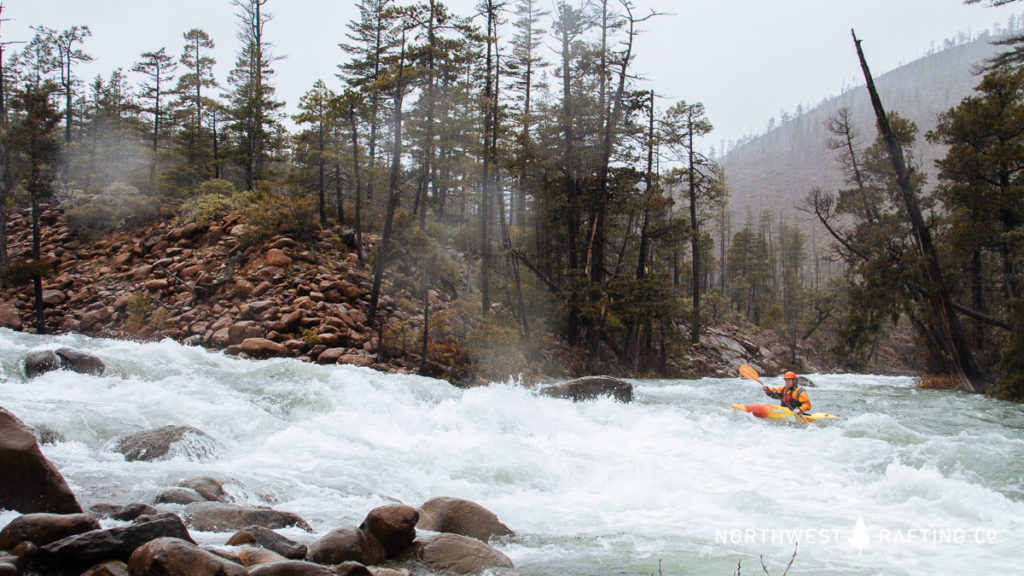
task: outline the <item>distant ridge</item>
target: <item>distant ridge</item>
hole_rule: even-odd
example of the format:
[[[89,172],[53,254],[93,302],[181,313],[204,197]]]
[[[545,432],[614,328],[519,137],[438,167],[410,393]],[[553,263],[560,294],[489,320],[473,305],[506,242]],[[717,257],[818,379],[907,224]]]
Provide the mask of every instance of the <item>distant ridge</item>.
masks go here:
[[[746,141],[718,159],[725,169],[726,181],[731,193],[729,209],[736,227],[744,221],[748,213],[758,216],[762,211],[794,212],[796,204],[814,187],[835,191],[844,185],[842,171],[836,160],[837,155],[826,146],[829,136],[825,123],[828,117],[844,107],[849,109],[863,145],[870,144],[876,136],[875,122],[866,88],[860,86],[811,109],[763,135]],[[918,142],[914,152],[914,160],[928,175],[926,188],[931,189],[936,184],[934,160],[945,155],[945,147],[927,144],[923,135],[935,127],[938,115],[957,105],[963,98],[971,94],[981,79],[976,73],[978,66],[1003,48],[991,44],[992,38],[986,35],[981,39],[958,45],[911,62],[876,78],[876,83],[885,108],[915,122],[918,128]]]

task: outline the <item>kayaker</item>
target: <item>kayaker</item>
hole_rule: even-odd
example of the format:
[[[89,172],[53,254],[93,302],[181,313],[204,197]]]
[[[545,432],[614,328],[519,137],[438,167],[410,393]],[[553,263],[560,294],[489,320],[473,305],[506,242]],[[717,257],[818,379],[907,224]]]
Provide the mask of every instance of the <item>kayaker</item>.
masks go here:
[[[776,399],[780,399],[782,406],[788,408],[798,414],[809,413],[811,409],[811,403],[808,395],[804,389],[797,384],[797,375],[791,371],[784,374],[785,385],[780,387],[774,388],[763,385],[764,392],[770,397]]]

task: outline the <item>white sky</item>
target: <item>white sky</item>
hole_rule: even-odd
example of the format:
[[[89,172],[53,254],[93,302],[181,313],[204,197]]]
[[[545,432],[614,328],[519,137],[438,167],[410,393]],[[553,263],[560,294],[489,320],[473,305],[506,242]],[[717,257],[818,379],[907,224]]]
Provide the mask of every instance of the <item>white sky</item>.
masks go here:
[[[923,55],[931,48],[961,32],[977,33],[998,23],[1004,27],[1010,14],[1024,14],[1024,2],[998,8],[976,5],[966,6],[959,0],[634,0],[639,15],[653,9],[666,14],[642,26],[647,31],[636,41],[636,72],[646,79],[640,86],[655,89],[663,98],[663,109],[678,100],[704,103],[715,129],[710,140],[713,145],[763,131],[769,117],[796,110],[797,104],[813,105],[860,81],[860,71],[849,30],[855,27],[875,76]],[[218,80],[224,83],[237,53],[235,8],[230,0],[3,0],[2,41],[28,40],[32,34],[29,25],[45,25],[60,31],[73,25],[88,25],[92,32],[83,49],[96,59],[81,70],[79,77],[106,76],[118,66],[127,71],[142,53],[165,47],[175,57],[180,54],[183,33],[194,26],[204,29],[217,44]],[[287,57],[276,63],[275,86],[289,113],[295,112],[299,98],[319,78],[335,89],[341,86],[334,74],[343,55],[336,45],[345,40],[346,24],[356,16],[354,0],[270,0],[268,7],[273,19],[264,30],[277,55]],[[448,0],[447,5],[460,15],[469,15],[477,0]]]

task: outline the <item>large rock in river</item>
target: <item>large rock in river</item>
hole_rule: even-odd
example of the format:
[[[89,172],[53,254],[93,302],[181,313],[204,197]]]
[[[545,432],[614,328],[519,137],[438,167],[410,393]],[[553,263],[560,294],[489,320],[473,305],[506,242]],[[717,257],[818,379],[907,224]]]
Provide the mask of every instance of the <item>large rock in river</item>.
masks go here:
[[[75,514],[83,511],[65,480],[56,468],[42,453],[31,429],[12,413],[0,406],[0,509],[15,510],[23,513],[46,512],[60,514]]]
[[[178,455],[183,455],[190,461],[203,461],[212,459],[219,452],[220,444],[200,430],[186,426],[165,426],[160,428],[143,431],[122,437],[116,443],[115,449],[124,455],[127,461],[150,461],[168,459]]]
[[[244,566],[229,561],[203,549],[190,542],[173,538],[158,538],[150,541],[139,547],[131,554],[128,564],[130,574],[137,576],[245,576],[249,573]]]
[[[487,542],[493,537],[512,535],[513,531],[498,519],[497,515],[477,503],[464,499],[448,497],[436,497],[425,502],[419,510],[419,520],[416,527],[425,530],[458,534]]]
[[[570,399],[576,402],[594,399],[604,396],[608,396],[625,403],[631,402],[633,397],[633,386],[628,382],[608,376],[589,376],[542,388],[539,393],[548,396],[558,398]]]
[[[404,562],[417,562],[436,572],[460,574],[477,574],[489,569],[500,568],[513,569],[514,565],[508,557],[479,540],[455,534],[436,534],[419,539],[404,551],[397,560]]]
[[[174,514],[169,513],[161,515],[141,517],[136,523],[107,530],[95,530],[61,539],[39,548],[30,561],[30,567],[45,572],[71,572],[78,573],[98,563],[109,560],[128,561],[133,552],[142,545],[154,539],[167,537],[184,541],[193,542],[186,528],[179,517]]]
[[[43,546],[66,537],[102,528],[96,517],[90,514],[64,514],[32,513],[17,517],[0,531],[0,550],[12,550],[19,544],[23,542],[31,542],[37,546]]]
[[[286,528],[294,526],[310,532],[310,526],[301,518],[293,513],[285,512],[263,507],[242,507],[234,505],[215,502],[203,502],[187,505],[184,512],[185,521],[195,530],[210,532],[234,532],[250,526],[260,526],[270,529]]]
[[[320,564],[338,564],[348,561],[354,561],[366,565],[373,565],[383,562],[387,556],[385,549],[372,533],[352,527],[342,527],[331,531],[309,546],[308,555],[309,559]]]
[[[419,513],[415,508],[402,504],[392,504],[372,509],[359,528],[367,531],[374,535],[384,547],[389,557],[393,557],[403,550],[415,540],[416,534],[416,526],[419,519]]]

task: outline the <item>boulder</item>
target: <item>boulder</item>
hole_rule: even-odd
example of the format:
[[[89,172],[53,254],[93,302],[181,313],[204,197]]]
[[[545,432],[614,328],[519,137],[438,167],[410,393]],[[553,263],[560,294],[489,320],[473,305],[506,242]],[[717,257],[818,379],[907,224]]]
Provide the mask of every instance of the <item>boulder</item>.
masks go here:
[[[267,265],[282,268],[286,268],[292,265],[292,259],[281,250],[277,248],[270,248],[265,255],[265,261]]]
[[[382,544],[371,533],[352,527],[342,527],[331,531],[309,546],[308,558],[314,562],[321,564],[331,565],[349,561],[354,561],[366,565],[374,565],[386,560],[387,554]]]
[[[240,344],[245,340],[251,338],[257,338],[262,337],[263,333],[262,329],[253,321],[240,321],[228,327],[228,339],[230,344]]]
[[[146,543],[156,539],[167,538],[194,543],[181,519],[176,515],[168,513],[157,516],[140,517],[134,524],[105,530],[96,530],[64,538],[39,548],[29,561],[29,567],[42,571],[82,571],[98,563],[110,560],[128,561],[134,551]]]
[[[238,561],[247,568],[251,568],[257,565],[288,560],[288,559],[277,553],[264,548],[252,546],[241,546],[237,553]]]
[[[333,566],[333,571],[336,576],[376,576],[377,572],[374,571],[358,562],[349,561]]]
[[[6,328],[17,331],[21,331],[23,328],[23,323],[17,308],[10,304],[0,304],[0,328]]]
[[[260,526],[248,526],[235,533],[225,544],[234,546],[249,545],[258,546],[274,552],[288,559],[304,559],[307,554],[307,546],[293,541],[267,528]]]
[[[500,537],[514,534],[495,514],[477,503],[464,499],[448,497],[438,497],[429,500],[423,504],[419,510],[419,520],[416,528],[437,532],[453,533],[487,542],[493,537]]]
[[[30,428],[9,411],[0,406],[0,509],[14,510],[24,513],[46,512],[58,514],[75,514],[83,511],[62,475],[50,461],[44,457]]]
[[[134,576],[245,576],[248,572],[244,566],[229,561],[201,548],[190,542],[173,538],[159,538],[150,541],[139,547],[132,553],[128,562],[129,572]]]
[[[415,562],[423,565],[430,570],[438,572],[460,574],[473,574],[496,568],[512,569],[514,565],[508,557],[479,540],[456,534],[444,533],[421,538],[416,541],[401,554],[398,560],[404,562]]]
[[[388,556],[393,557],[410,545],[416,538],[416,526],[419,519],[419,514],[414,507],[401,504],[392,504],[372,509],[359,528],[373,534],[383,546]]]
[[[67,295],[62,290],[56,289],[47,289],[42,291],[42,302],[48,306],[55,306],[61,304],[67,299]]]
[[[166,460],[178,455],[183,455],[190,461],[203,461],[210,460],[219,452],[220,446],[216,441],[198,429],[186,426],[165,426],[160,428],[139,432],[123,437],[116,441],[115,450],[125,455],[126,461],[147,461]]]
[[[285,560],[281,561],[260,564],[249,569],[249,576],[338,576],[335,572],[328,568],[314,563],[298,560]]]
[[[44,373],[57,370],[70,370],[78,373],[94,375],[102,375],[105,369],[104,363],[98,358],[70,348],[61,348],[55,351],[40,351],[29,354],[24,361],[24,370],[27,378],[32,379]]]
[[[23,367],[26,378],[31,379],[48,372],[59,370],[61,366],[60,360],[54,352],[49,350],[30,353],[23,362]]]
[[[633,397],[633,386],[628,382],[608,376],[590,376],[573,380],[560,384],[548,386],[541,389],[540,393],[550,397],[570,399],[576,402],[594,399],[604,396],[608,396],[625,403],[631,402]]]
[[[336,364],[340,358],[346,354],[347,350],[348,349],[339,347],[337,348],[329,348],[320,353],[316,358],[317,363],[322,364]]]
[[[241,346],[242,352],[254,358],[263,358],[289,356],[289,352],[287,347],[281,344],[277,343],[265,338],[247,338],[242,341]]]
[[[23,542],[31,542],[37,546],[43,546],[69,536],[100,529],[100,525],[95,516],[83,513],[70,514],[32,513],[17,517],[0,531],[0,550],[12,550],[19,544]]]
[[[337,364],[346,364],[365,367],[369,367],[373,365],[375,361],[375,357],[365,354],[347,354],[340,356],[337,360]]]
[[[96,565],[81,574],[81,576],[130,576],[126,562],[120,561],[107,561]]]
[[[216,502],[203,502],[187,505],[184,512],[185,521],[195,530],[210,532],[218,532],[237,531],[250,526],[260,526],[270,529],[297,527],[307,531],[311,531],[310,526],[301,518],[294,514],[280,511],[265,507],[244,507]]]
[[[177,504],[186,505],[199,502],[207,501],[198,492],[190,488],[183,488],[179,487],[166,489],[156,495],[155,502],[159,504]]]
[[[225,491],[223,485],[219,480],[209,477],[198,477],[185,480],[179,483],[179,487],[195,490],[204,500],[217,502],[228,503],[232,500]]]
[[[61,368],[70,370],[78,373],[98,376],[103,374],[105,370],[105,365],[99,358],[70,348],[63,347],[58,349],[55,353],[61,361]]]

